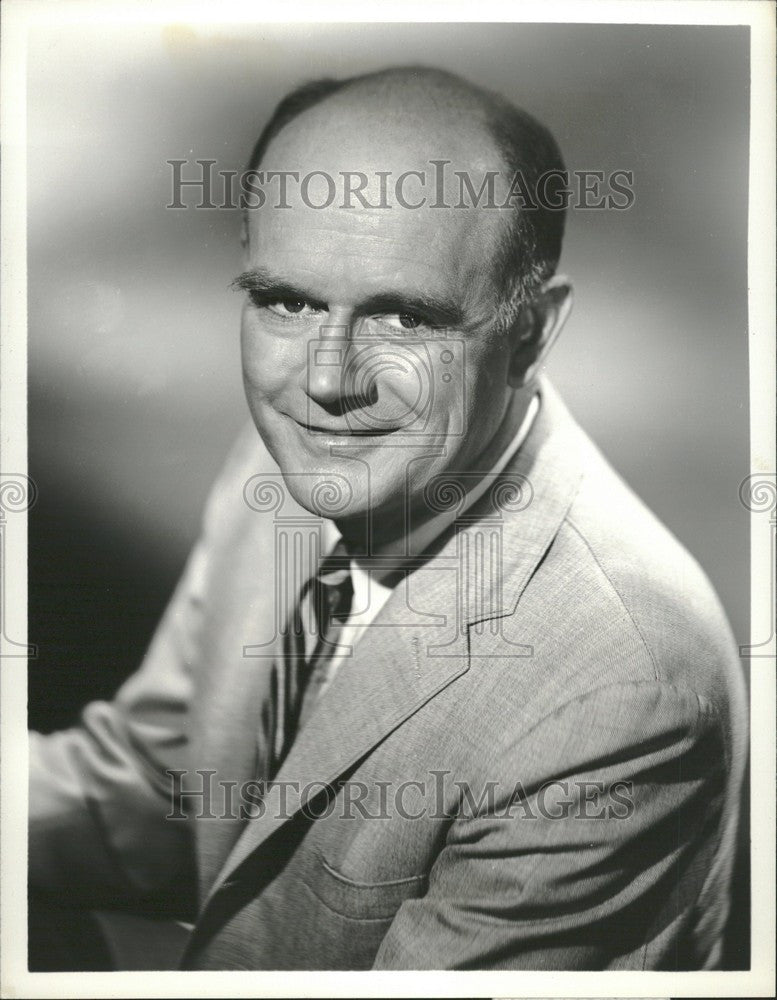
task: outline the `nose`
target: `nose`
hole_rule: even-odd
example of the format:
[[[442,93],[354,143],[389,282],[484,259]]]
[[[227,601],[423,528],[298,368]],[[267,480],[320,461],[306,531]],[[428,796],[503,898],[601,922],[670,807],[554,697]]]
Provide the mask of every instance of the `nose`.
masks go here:
[[[347,326],[321,326],[319,337],[308,344],[308,363],[306,375],[306,391],[311,398],[325,406],[329,406],[343,395],[343,380],[349,331]]]
[[[361,385],[361,392],[357,392],[353,361],[352,329],[347,325],[321,326],[319,338],[309,342],[305,389],[308,396],[329,413],[338,414],[373,403],[377,388],[373,384],[364,397],[365,387]]]

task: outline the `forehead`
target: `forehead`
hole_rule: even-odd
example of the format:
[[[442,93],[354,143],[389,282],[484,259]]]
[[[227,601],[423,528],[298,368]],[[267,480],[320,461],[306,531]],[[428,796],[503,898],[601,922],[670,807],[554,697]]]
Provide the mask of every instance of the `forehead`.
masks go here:
[[[273,140],[260,166],[265,175],[266,204],[248,212],[250,260],[254,264],[284,270],[292,280],[307,281],[311,293],[328,299],[340,292],[346,297],[375,294],[389,285],[441,294],[461,293],[474,287],[493,290],[495,254],[508,228],[510,211],[478,206],[460,207],[463,173],[477,193],[489,170],[497,170],[495,202],[500,204],[509,185],[503,163],[483,126],[457,122],[450,108],[434,114],[427,108],[396,110],[351,102],[319,106],[300,115]],[[280,182],[267,174],[293,170],[301,180],[288,180],[285,208],[279,207]],[[370,207],[346,190],[363,184],[361,193]],[[409,206],[426,199],[420,207],[403,206],[397,196],[397,183]],[[329,200],[333,184],[335,195],[330,206],[315,208]],[[431,161],[446,161],[444,170]],[[442,200],[447,207],[431,207]]]

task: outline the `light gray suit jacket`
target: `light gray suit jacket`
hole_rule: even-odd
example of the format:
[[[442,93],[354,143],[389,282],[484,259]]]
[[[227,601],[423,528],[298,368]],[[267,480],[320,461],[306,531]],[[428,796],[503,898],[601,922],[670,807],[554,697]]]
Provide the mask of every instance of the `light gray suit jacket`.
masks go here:
[[[198,880],[198,918],[183,964],[201,969],[666,969],[714,966],[724,925],[746,746],[744,694],[735,648],[721,607],[699,566],[612,471],[546,382],[541,384],[541,408],[527,439],[494,488],[445,534],[430,557],[402,582],[342,665],[277,772],[284,706],[293,678],[274,625],[315,558],[321,523],[291,502],[253,427],[238,442],[209,500],[203,532],[143,663],[110,703],[91,704],[77,729],[31,740],[31,883],[97,905],[167,893]],[[296,572],[277,572],[286,544],[297,555]],[[277,783],[260,789],[243,782],[270,778]]]

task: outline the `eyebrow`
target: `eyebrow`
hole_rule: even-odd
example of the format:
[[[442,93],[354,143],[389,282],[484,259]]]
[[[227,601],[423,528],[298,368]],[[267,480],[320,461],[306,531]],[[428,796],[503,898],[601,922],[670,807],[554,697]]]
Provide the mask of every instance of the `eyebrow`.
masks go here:
[[[408,293],[395,290],[387,290],[370,296],[358,304],[355,311],[363,315],[399,313],[418,314],[435,326],[460,328],[464,322],[463,312],[458,305],[426,293]],[[234,288],[259,293],[269,297],[301,299],[319,308],[327,308],[326,304],[292,282],[273,274],[266,268],[258,267],[239,274],[230,285]]]
[[[325,308],[327,305],[292,283],[273,275],[266,268],[256,268],[242,273],[233,280],[230,287],[250,292],[257,292],[270,297],[293,299],[300,299],[318,307]]]

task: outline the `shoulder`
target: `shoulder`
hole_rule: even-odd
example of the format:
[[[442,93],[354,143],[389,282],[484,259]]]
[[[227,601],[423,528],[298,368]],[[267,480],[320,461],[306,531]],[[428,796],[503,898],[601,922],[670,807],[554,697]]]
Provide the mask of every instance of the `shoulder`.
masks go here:
[[[691,695],[690,704],[699,698],[723,717],[743,714],[741,668],[727,619],[714,590],[697,561],[621,479],[586,435],[577,428],[579,480],[574,494],[558,524],[557,531],[527,583],[514,597],[511,613],[504,621],[504,633],[514,642],[522,642],[531,649],[531,656],[521,669],[531,675],[543,710],[617,684],[654,684]]]
[[[712,585],[698,562],[632,491],[589,442],[580,488],[558,532],[556,550],[551,557],[551,567],[574,559],[584,572],[581,583],[595,599],[593,606],[606,604],[643,648],[655,680],[707,688],[716,684],[718,671],[738,667],[735,647],[726,616]]]

